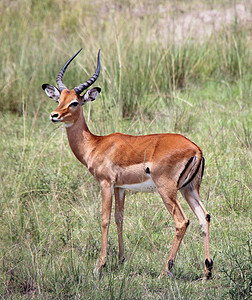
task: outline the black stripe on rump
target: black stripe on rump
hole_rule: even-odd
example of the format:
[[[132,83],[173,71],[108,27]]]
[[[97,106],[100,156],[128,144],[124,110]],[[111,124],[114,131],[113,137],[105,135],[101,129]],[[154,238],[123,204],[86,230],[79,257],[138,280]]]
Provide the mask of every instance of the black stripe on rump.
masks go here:
[[[187,163],[185,167],[181,173],[178,180],[177,185],[178,187],[180,180],[189,166],[192,161],[194,157],[191,157]]]
[[[188,181],[183,184],[180,188],[180,189],[184,187],[190,183],[195,177],[198,172],[201,165],[203,163],[202,169],[204,170],[204,157],[202,156],[199,164],[198,165],[198,166],[196,170],[189,179]],[[182,173],[184,172],[193,158],[191,158],[188,162],[185,169],[184,169]],[[203,175],[203,171],[201,175],[202,175],[201,178]]]
[[[202,166],[201,179],[203,177],[205,165],[205,160],[203,156],[202,155],[201,161],[202,159],[201,164],[202,162]]]

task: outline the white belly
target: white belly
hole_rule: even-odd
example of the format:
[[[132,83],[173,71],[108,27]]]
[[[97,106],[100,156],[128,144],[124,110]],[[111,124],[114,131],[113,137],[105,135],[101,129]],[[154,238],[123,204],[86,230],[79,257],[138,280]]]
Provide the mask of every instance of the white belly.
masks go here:
[[[154,192],[156,191],[156,187],[152,179],[153,178],[149,178],[149,179],[143,182],[136,184],[132,184],[116,185],[115,187],[127,189],[136,192]]]

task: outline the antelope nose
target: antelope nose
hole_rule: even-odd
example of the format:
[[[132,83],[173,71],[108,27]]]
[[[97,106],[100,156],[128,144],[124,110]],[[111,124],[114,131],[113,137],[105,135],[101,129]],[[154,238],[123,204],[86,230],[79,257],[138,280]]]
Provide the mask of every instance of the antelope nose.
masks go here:
[[[53,113],[55,112],[51,113],[50,118],[50,119],[52,122],[56,122],[60,121],[59,118],[59,114],[57,113]]]

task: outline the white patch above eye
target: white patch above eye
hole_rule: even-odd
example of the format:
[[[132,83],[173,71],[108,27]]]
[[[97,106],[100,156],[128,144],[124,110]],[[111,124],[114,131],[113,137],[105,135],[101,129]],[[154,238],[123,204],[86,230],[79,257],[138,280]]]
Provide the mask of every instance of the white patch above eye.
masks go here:
[[[73,106],[71,107],[75,107],[79,105],[79,104],[78,100],[72,100],[68,105],[68,107]]]

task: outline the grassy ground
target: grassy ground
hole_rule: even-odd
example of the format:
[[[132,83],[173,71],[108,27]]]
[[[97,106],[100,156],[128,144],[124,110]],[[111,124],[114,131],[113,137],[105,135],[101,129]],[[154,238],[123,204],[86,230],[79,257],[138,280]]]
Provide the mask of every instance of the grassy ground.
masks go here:
[[[167,2],[160,0],[155,2],[143,1],[80,1],[40,0],[0,1],[0,68],[0,124],[1,128],[0,161],[0,298],[63,299],[248,299],[251,295],[251,136],[252,120],[251,29],[248,22],[242,22],[236,18],[227,26],[192,38],[189,27],[183,40],[177,40],[173,31],[160,27],[167,19],[176,24],[177,19],[216,9],[222,14],[227,9],[238,10],[233,1],[191,1]],[[167,258],[174,232],[174,223],[157,194],[128,194],[126,201],[124,235],[127,259],[123,266],[118,266],[116,225],[112,222],[110,229],[107,266],[100,281],[92,275],[99,255],[101,234],[101,198],[98,185],[89,173],[75,158],[69,148],[64,129],[49,122],[49,114],[56,107],[43,93],[40,85],[47,82],[54,84],[57,73],[67,59],[81,47],[85,48],[65,75],[65,84],[71,88],[84,81],[95,69],[97,50],[101,48],[102,71],[97,84],[102,88],[102,96],[84,108],[90,129],[97,134],[106,134],[117,131],[133,134],[164,132],[182,133],[202,147],[206,161],[206,168],[201,190],[202,199],[211,216],[211,251],[214,262],[213,280],[202,285],[200,280],[203,268],[203,242],[198,222],[183,199],[179,196],[186,213],[191,222],[180,249],[174,270],[175,278],[157,279]],[[247,12],[252,12],[248,3],[241,1]]]

